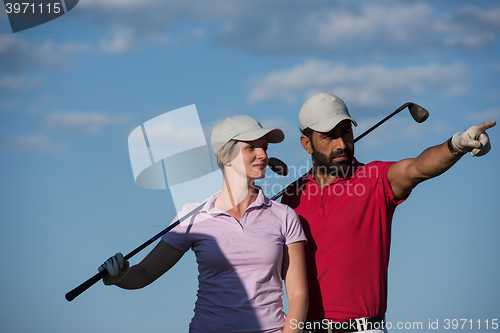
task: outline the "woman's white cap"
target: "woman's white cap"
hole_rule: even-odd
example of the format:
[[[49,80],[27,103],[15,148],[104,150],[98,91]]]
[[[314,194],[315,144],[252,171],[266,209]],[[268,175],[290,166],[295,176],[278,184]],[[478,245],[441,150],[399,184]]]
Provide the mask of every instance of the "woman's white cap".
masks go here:
[[[325,133],[330,131],[342,121],[348,119],[357,127],[356,121],[352,119],[344,102],[338,97],[329,93],[319,93],[306,101],[302,107],[299,114],[300,127],[303,131],[306,128],[310,128],[315,131]]]
[[[252,141],[260,138],[266,136],[269,143],[278,143],[283,141],[285,136],[281,130],[276,128],[272,129],[264,129],[260,123],[252,117],[244,115],[235,115],[230,117],[226,118],[216,125],[212,132],[211,139],[211,145],[213,153],[216,155],[222,147],[232,139],[240,141]]]

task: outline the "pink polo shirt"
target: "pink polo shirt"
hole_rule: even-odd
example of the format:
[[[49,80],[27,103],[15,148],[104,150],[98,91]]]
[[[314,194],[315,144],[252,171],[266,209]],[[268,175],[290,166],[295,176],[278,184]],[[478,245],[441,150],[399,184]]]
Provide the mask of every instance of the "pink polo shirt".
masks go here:
[[[227,213],[213,205],[220,192],[211,196],[201,210],[163,236],[162,240],[185,253],[190,248],[195,252],[199,274],[199,284],[193,318],[190,325],[190,332],[281,332],[285,322],[282,301],[282,278],[281,273],[284,245],[306,240],[297,215],[292,209],[285,205],[269,200],[260,190],[257,198],[247,209],[239,222]],[[183,216],[202,203],[186,204],[177,216]]]

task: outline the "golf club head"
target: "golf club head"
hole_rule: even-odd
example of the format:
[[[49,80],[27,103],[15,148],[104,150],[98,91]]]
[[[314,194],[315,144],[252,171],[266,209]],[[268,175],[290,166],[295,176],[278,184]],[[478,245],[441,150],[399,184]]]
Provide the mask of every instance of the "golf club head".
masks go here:
[[[271,170],[279,175],[283,176],[287,176],[289,171],[287,166],[284,162],[279,159],[272,157],[271,156],[268,160],[268,165]]]
[[[414,103],[409,103],[408,107],[410,113],[413,118],[417,123],[421,123],[425,121],[428,117],[429,116],[429,112],[425,109],[419,105]]]

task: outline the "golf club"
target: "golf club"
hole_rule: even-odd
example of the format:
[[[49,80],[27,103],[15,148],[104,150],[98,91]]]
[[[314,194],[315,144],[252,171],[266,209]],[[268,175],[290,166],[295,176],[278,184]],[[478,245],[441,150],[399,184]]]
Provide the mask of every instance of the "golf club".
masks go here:
[[[408,102],[401,106],[392,113],[364,132],[355,139],[354,142],[355,143],[361,139],[375,129],[400,112],[405,108],[408,107],[410,113],[413,118],[417,123],[421,123],[425,121],[429,116],[429,112],[425,109],[417,104]]]
[[[287,176],[289,171],[287,165],[282,161],[276,158],[272,157],[268,159],[268,165],[271,170],[277,174],[281,176]]]
[[[181,218],[171,224],[166,228],[156,235],[147,241],[125,256],[125,260],[128,260],[158,239],[166,233],[178,225],[183,221],[192,215],[200,210],[205,205],[206,201]],[[65,294],[66,301],[71,301],[100,280],[109,273],[105,270],[98,273],[69,292]],[[280,175],[285,176],[288,174],[288,168],[286,164],[282,161],[276,158],[270,157],[268,163],[270,169]]]
[[[408,107],[410,113],[413,118],[417,123],[421,123],[425,121],[429,116],[429,112],[425,109],[419,105],[411,102],[407,102],[401,106],[392,113],[386,117],[354,139],[354,144],[385,122],[400,112],[407,107]],[[309,172],[307,172],[295,181],[290,184],[271,198],[271,200],[276,200],[280,197],[289,189],[299,184],[301,180],[308,176]]]
[[[410,113],[416,122],[420,123],[425,121],[429,115],[428,111],[415,103],[407,102],[401,106],[392,113],[367,130],[355,139],[354,138],[354,143],[358,141],[385,122],[392,117],[403,110],[404,108],[408,107]],[[204,206],[205,202],[203,203],[183,217],[171,224],[165,229],[131,252],[124,257],[127,261],[129,259],[142,250],[186,219],[199,210]],[[68,301],[71,301],[83,292],[108,274],[106,270],[98,273],[83,283],[66,294],[65,296]],[[288,174],[288,168],[285,163],[278,159],[271,157],[268,161],[268,165],[270,169],[280,175],[285,176]],[[307,172],[299,178],[272,197],[271,200],[275,200],[282,196],[288,189],[300,183],[301,180],[307,176],[310,172]]]

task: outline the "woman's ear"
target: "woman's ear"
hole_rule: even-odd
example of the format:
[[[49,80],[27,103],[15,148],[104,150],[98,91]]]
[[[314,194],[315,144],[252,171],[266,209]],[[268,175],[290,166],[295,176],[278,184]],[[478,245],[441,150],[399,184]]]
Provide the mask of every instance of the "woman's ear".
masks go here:
[[[229,152],[225,152],[225,154],[221,155],[220,154],[220,159],[223,164],[230,167],[231,166],[231,162],[240,155],[241,149],[239,145],[237,144],[235,144],[231,149]]]
[[[232,153],[231,152],[227,153],[229,152],[222,153],[224,152],[219,152],[219,161],[227,167],[231,167],[231,163],[232,159],[231,157]]]

